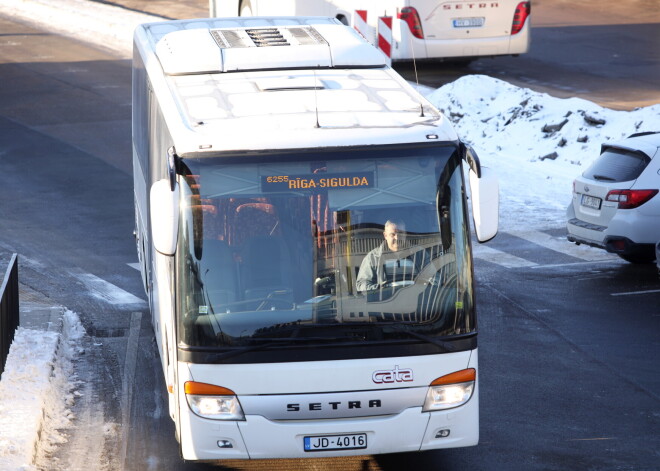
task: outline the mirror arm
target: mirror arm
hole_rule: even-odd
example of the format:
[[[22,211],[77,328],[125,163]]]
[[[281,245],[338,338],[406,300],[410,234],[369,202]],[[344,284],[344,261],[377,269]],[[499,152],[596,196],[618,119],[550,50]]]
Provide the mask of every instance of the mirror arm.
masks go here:
[[[466,162],[472,171],[476,174],[479,179],[482,175],[480,161],[477,154],[471,146],[465,144],[464,142],[460,141],[459,145],[460,151],[462,157]]]
[[[174,191],[175,188],[178,163],[179,158],[174,147],[173,146],[168,149],[167,153],[168,159],[167,158],[168,171],[168,175],[170,187],[170,191]]]

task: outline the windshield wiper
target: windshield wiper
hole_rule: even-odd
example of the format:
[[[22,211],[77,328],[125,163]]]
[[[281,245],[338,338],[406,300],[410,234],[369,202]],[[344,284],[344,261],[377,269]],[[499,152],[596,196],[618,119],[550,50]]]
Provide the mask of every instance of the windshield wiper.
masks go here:
[[[438,346],[445,352],[454,352],[458,348],[449,341],[444,340],[403,328],[398,322],[385,322],[377,323],[361,322],[347,324],[342,323],[334,324],[305,324],[306,328],[313,327],[334,330],[341,328],[346,329],[346,336],[294,336],[300,333],[301,329],[291,329],[292,336],[288,337],[251,337],[252,340],[263,340],[263,343],[256,343],[248,346],[236,347],[230,350],[219,353],[208,354],[206,358],[207,362],[216,362],[254,351],[261,351],[276,347],[296,345],[307,343],[325,343],[340,342],[344,345],[358,344],[363,345],[367,338],[362,334],[359,338],[354,335],[358,333],[363,334],[375,333],[377,338],[370,339],[380,342],[388,340],[382,335],[389,332],[384,332],[383,327],[391,328],[391,334],[402,334]],[[472,337],[475,333],[461,335],[460,338]]]
[[[398,329],[394,329],[395,332],[405,334],[435,345],[440,347],[447,352],[456,351],[456,347],[452,344],[446,341],[436,338],[415,332],[414,331],[397,328]]]
[[[609,181],[614,182],[617,180],[614,178],[602,175],[593,175],[593,178],[598,181]]]
[[[391,327],[393,332],[406,335],[440,347],[446,352],[456,351],[458,349],[450,342],[437,338],[406,329],[399,322],[380,322],[376,323],[370,322],[357,322],[355,323],[313,324],[297,325],[298,329],[293,330],[292,336],[281,340],[301,338],[293,336],[300,332],[301,328],[307,329],[311,328],[335,330],[344,328],[346,331],[347,337],[337,337],[337,339],[342,339],[346,340],[357,339],[354,337],[350,337],[350,334],[360,333],[365,334],[372,334],[372,340],[382,341],[384,332],[383,327]],[[374,331],[378,334],[377,339],[373,338]],[[317,337],[320,339],[326,339],[326,337]]]
[[[206,360],[213,362],[229,358],[246,353],[254,351],[266,350],[272,347],[279,346],[286,346],[306,343],[311,342],[327,342],[352,340],[351,338],[343,337],[297,337],[271,338],[265,337],[266,342],[262,343],[257,343],[252,345],[241,347],[236,347],[230,350],[220,353],[215,353],[207,355]]]

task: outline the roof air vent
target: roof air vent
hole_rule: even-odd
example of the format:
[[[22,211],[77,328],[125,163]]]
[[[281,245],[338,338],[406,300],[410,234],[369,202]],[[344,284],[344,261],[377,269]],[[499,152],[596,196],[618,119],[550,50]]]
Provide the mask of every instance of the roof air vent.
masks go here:
[[[314,46],[319,45],[328,46],[325,40],[312,26],[302,26],[290,27],[272,27],[256,28],[234,29],[221,29],[211,30],[212,36],[220,48],[224,49],[258,47],[285,46]]]
[[[246,29],[247,34],[257,47],[274,46],[289,46],[290,44],[277,28],[268,28],[264,29]]]

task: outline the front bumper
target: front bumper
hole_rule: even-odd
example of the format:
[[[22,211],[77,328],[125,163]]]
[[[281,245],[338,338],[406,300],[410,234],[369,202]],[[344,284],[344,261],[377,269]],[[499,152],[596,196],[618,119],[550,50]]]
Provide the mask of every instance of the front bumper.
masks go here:
[[[365,417],[350,419],[278,421],[269,420],[261,416],[247,416],[244,422],[223,422],[204,419],[194,415],[186,409],[181,410],[187,423],[182,434],[182,452],[184,459],[198,460],[291,458],[306,458],[329,457],[416,451],[443,448],[465,447],[477,445],[479,438],[478,386],[473,397],[461,407],[444,411],[422,412],[420,407],[407,409],[399,414],[388,416]],[[367,448],[360,449],[304,452],[303,437],[346,434],[365,433],[367,437]],[[219,445],[228,443],[232,446],[223,448]]]

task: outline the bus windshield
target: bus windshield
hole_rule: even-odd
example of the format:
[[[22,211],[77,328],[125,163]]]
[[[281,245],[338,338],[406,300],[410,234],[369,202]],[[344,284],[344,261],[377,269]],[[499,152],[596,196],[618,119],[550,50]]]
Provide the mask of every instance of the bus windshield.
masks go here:
[[[328,348],[370,343],[388,346],[433,343],[436,354],[443,342],[476,332],[472,280],[472,272],[462,170],[456,146],[428,145],[331,151],[313,150],[223,157],[183,158],[179,161],[181,212],[176,264],[176,296],[179,349],[191,351],[219,352],[257,350],[265,344],[282,351],[284,345]]]

